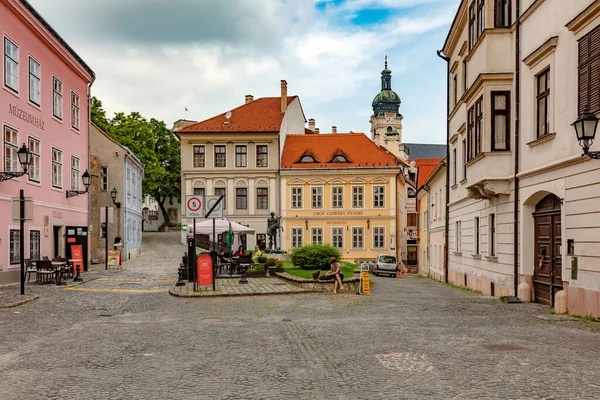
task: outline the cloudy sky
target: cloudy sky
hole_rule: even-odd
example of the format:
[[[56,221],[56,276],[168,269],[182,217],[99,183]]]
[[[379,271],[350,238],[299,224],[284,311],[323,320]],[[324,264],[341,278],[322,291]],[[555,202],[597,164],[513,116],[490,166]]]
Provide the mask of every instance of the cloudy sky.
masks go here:
[[[98,78],[92,89],[111,116],[116,111],[140,111],[144,116],[163,120],[170,126],[175,120],[185,117],[185,106],[188,110],[187,119],[203,120],[243,104],[244,95],[280,96],[280,79],[287,79],[289,94],[299,95],[307,118],[314,118],[323,132],[330,132],[332,124],[340,131],[368,132],[372,98],[380,91],[380,73],[386,53],[393,73],[393,88],[401,97],[405,142],[443,143],[445,130],[445,63],[435,55],[442,46],[460,0],[85,0],[28,0],[95,71]]]

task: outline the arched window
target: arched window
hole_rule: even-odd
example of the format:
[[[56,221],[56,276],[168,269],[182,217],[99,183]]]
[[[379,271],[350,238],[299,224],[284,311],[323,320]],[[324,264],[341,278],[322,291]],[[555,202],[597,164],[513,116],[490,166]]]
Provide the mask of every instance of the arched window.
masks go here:
[[[345,163],[349,162],[346,158],[345,156],[341,155],[337,155],[333,158],[332,162],[337,163]]]
[[[309,155],[306,155],[302,157],[300,161],[302,163],[316,163],[316,161],[313,157]]]
[[[393,130],[391,126],[388,126],[387,129],[387,133],[391,133]]]

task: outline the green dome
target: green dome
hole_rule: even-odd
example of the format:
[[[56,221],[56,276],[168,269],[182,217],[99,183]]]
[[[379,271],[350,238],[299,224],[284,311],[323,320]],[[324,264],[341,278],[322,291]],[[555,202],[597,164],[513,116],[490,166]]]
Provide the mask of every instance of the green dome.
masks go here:
[[[398,113],[401,102],[400,98],[398,94],[391,90],[383,90],[378,94],[377,94],[372,103],[372,107],[376,115],[385,113],[386,112],[391,112]]]

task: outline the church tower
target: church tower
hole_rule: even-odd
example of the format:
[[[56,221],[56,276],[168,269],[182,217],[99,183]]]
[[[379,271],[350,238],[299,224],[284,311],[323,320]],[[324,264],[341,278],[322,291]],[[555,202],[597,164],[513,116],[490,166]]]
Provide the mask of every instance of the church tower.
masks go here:
[[[385,56],[385,68],[381,73],[381,91],[374,99],[372,104],[373,114],[370,119],[371,127],[371,138],[376,144],[384,147],[393,154],[403,160],[408,159],[408,151],[402,143],[402,116],[399,112],[399,108],[401,103],[400,97],[392,90],[391,77],[391,72],[388,68],[387,56]]]

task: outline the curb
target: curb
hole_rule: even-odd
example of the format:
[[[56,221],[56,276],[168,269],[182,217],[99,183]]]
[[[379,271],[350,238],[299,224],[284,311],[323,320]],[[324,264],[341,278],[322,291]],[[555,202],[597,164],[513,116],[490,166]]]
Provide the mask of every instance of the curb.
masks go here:
[[[39,299],[40,295],[35,294],[30,298],[22,300],[12,303],[4,304],[0,304],[0,308],[10,308],[19,306],[33,301]]]
[[[183,298],[206,298],[229,297],[256,296],[275,295],[290,295],[294,294],[317,293],[322,293],[321,291],[313,290],[298,290],[283,292],[270,292],[248,293],[234,293],[218,294],[214,294],[198,295],[193,293],[189,294],[185,294],[175,293],[173,289],[169,289],[169,293],[171,296]]]
[[[93,277],[95,278],[85,279],[82,281],[69,284],[63,287],[64,289],[77,286],[99,279],[101,277]]]

